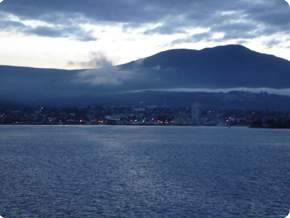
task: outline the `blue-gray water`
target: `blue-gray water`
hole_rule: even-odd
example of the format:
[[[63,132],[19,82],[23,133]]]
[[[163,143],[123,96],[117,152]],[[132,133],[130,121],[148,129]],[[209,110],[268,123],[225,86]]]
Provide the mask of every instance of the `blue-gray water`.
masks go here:
[[[6,218],[11,217],[200,217],[264,217],[286,217],[290,208],[290,130],[202,127],[145,127],[123,126],[0,126],[0,214]]]

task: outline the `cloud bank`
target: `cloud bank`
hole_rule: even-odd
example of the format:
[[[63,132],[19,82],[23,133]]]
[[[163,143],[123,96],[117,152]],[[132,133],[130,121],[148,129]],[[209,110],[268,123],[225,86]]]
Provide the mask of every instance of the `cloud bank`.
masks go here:
[[[219,42],[225,40],[250,40],[258,37],[281,34],[290,34],[290,11],[289,6],[285,0],[258,0],[254,1],[248,0],[235,0],[237,1],[223,0],[218,1],[212,0],[205,0],[201,1],[193,0],[182,0],[177,3],[173,1],[163,0],[149,0],[145,1],[139,0],[113,0],[109,1],[97,0],[96,1],[84,0],[59,1],[55,0],[46,1],[30,0],[10,0],[4,1],[1,5],[0,12],[6,16],[0,20],[0,24],[3,29],[34,35],[50,37],[68,37],[76,40],[85,41],[96,40],[93,29],[84,28],[84,25],[106,24],[113,26],[119,24],[124,25],[124,31],[143,27],[143,35],[152,35],[157,34],[162,35],[181,34],[180,38],[173,41],[173,44],[206,41]],[[43,25],[34,26],[25,24],[25,21],[35,20],[43,22]],[[190,33],[197,28],[201,30],[197,33]],[[277,40],[271,43],[283,43]]]
[[[273,94],[290,96],[290,89],[276,89],[264,87],[258,88],[257,88],[237,87],[235,88],[223,88],[217,89],[197,88],[182,88],[162,89],[149,89],[130,91],[131,92],[142,92],[149,91],[168,92],[197,92],[216,93],[228,93],[234,91],[240,91],[256,93],[266,92],[269,94]]]

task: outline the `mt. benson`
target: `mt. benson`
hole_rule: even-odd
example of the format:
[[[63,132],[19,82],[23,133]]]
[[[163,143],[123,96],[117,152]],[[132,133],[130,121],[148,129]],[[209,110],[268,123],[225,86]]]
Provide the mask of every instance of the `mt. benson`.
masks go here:
[[[273,109],[286,110],[290,109],[290,62],[277,57],[256,52],[239,45],[228,45],[199,50],[177,49],[164,51],[149,57],[118,66],[97,69],[69,70],[43,69],[6,66],[0,66],[1,86],[0,106],[4,107],[8,105],[45,105],[49,106],[76,105],[115,105],[136,104],[143,101],[146,105],[188,106],[193,102],[199,101],[205,108],[236,109]]]

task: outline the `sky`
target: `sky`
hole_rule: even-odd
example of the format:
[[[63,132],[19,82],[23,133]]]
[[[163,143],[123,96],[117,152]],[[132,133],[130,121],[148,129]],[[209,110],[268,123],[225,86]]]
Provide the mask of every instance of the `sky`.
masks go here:
[[[72,69],[82,69],[108,67],[150,56],[161,51],[177,48],[200,49],[229,44],[240,44],[258,52],[270,54],[290,60],[290,6],[285,0],[150,0],[51,0],[47,1],[37,0],[0,0],[0,65],[25,66],[47,68]]]

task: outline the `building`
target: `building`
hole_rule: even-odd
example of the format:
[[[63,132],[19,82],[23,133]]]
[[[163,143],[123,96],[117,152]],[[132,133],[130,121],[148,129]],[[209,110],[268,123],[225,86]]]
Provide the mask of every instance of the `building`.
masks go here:
[[[193,103],[191,108],[192,116],[192,125],[201,125],[201,107],[200,103],[196,102],[194,103]]]

